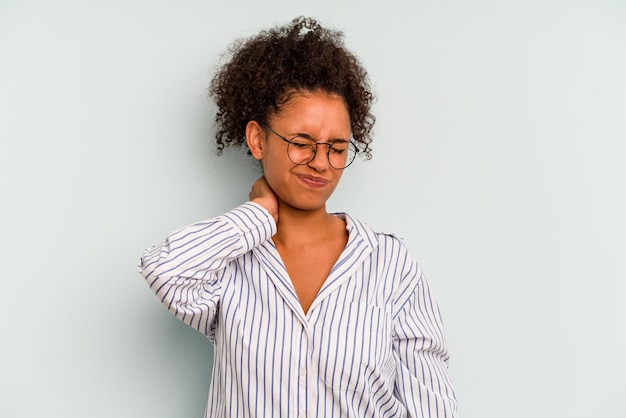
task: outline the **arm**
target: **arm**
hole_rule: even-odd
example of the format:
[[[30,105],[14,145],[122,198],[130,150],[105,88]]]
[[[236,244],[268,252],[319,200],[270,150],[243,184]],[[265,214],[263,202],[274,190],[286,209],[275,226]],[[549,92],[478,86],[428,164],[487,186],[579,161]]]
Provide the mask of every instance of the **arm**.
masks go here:
[[[193,224],[170,234],[164,242],[145,251],[139,263],[139,269],[152,290],[167,308],[178,318],[206,335],[211,333],[211,324],[216,313],[221,293],[220,272],[233,260],[249,251],[271,237],[276,231],[276,225],[273,218],[267,210],[257,203],[248,202],[214,219]]]
[[[397,295],[398,312],[394,314],[394,354],[397,372],[395,388],[395,395],[407,408],[408,416],[414,418],[457,418],[457,400],[448,375],[447,364],[449,358],[439,309],[430,291],[428,284],[419,267],[414,263],[408,273],[409,279],[403,281],[403,285]]]

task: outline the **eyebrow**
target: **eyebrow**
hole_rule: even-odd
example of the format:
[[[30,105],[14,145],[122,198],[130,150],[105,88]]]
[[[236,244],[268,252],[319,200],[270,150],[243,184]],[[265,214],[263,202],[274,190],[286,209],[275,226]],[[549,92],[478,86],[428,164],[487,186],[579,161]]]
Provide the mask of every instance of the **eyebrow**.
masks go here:
[[[303,137],[312,141],[317,142],[316,138],[315,138],[310,135],[306,133],[297,133],[293,135],[288,139],[292,139],[296,137]],[[340,142],[343,143],[347,143],[351,141],[343,138],[335,138],[325,142],[319,142],[322,143],[336,143]]]

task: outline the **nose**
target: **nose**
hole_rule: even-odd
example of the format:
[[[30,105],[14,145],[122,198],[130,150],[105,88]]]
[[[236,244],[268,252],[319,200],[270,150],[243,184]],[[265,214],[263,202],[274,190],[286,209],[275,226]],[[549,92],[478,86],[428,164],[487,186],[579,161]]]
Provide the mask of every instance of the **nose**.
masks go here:
[[[318,143],[317,147],[317,151],[314,157],[307,165],[317,171],[322,171],[328,169],[330,165],[329,162],[328,150],[329,144],[322,143]]]

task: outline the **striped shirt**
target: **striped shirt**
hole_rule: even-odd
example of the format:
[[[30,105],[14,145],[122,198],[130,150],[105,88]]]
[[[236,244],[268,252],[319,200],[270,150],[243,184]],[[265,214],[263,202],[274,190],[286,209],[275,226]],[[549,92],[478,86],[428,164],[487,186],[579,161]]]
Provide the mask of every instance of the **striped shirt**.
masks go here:
[[[219,217],[185,227],[169,235],[165,242],[146,251],[140,262],[140,271],[155,294],[176,317],[205,335],[214,343],[214,366],[205,417],[395,417],[457,417],[457,402],[447,371],[448,357],[440,314],[423,273],[400,240],[391,235],[377,233],[346,214],[336,214],[345,221],[349,236],[347,245],[305,315],[283,263],[271,238],[276,232],[276,224],[268,212],[256,203],[248,202]]]

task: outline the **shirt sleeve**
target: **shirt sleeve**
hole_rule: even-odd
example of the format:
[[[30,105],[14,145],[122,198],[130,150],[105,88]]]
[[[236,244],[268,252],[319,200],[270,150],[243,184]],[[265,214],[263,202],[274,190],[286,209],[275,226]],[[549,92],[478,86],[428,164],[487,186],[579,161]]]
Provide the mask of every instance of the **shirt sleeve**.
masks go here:
[[[271,215],[257,203],[248,202],[216,218],[187,226],[176,231],[169,235],[164,242],[146,250],[139,261],[138,269],[152,290],[165,306],[179,319],[211,338],[213,326],[211,326],[217,311],[221,294],[220,274],[234,260],[273,236],[276,232],[276,225]]]
[[[394,316],[394,342],[393,346],[397,372],[394,393],[407,409],[407,416],[413,418],[456,418],[458,414],[457,400],[448,373],[448,354],[440,312],[436,302],[430,291],[427,281],[415,263],[408,274],[414,277],[404,281],[405,285],[398,294],[399,310]]]

